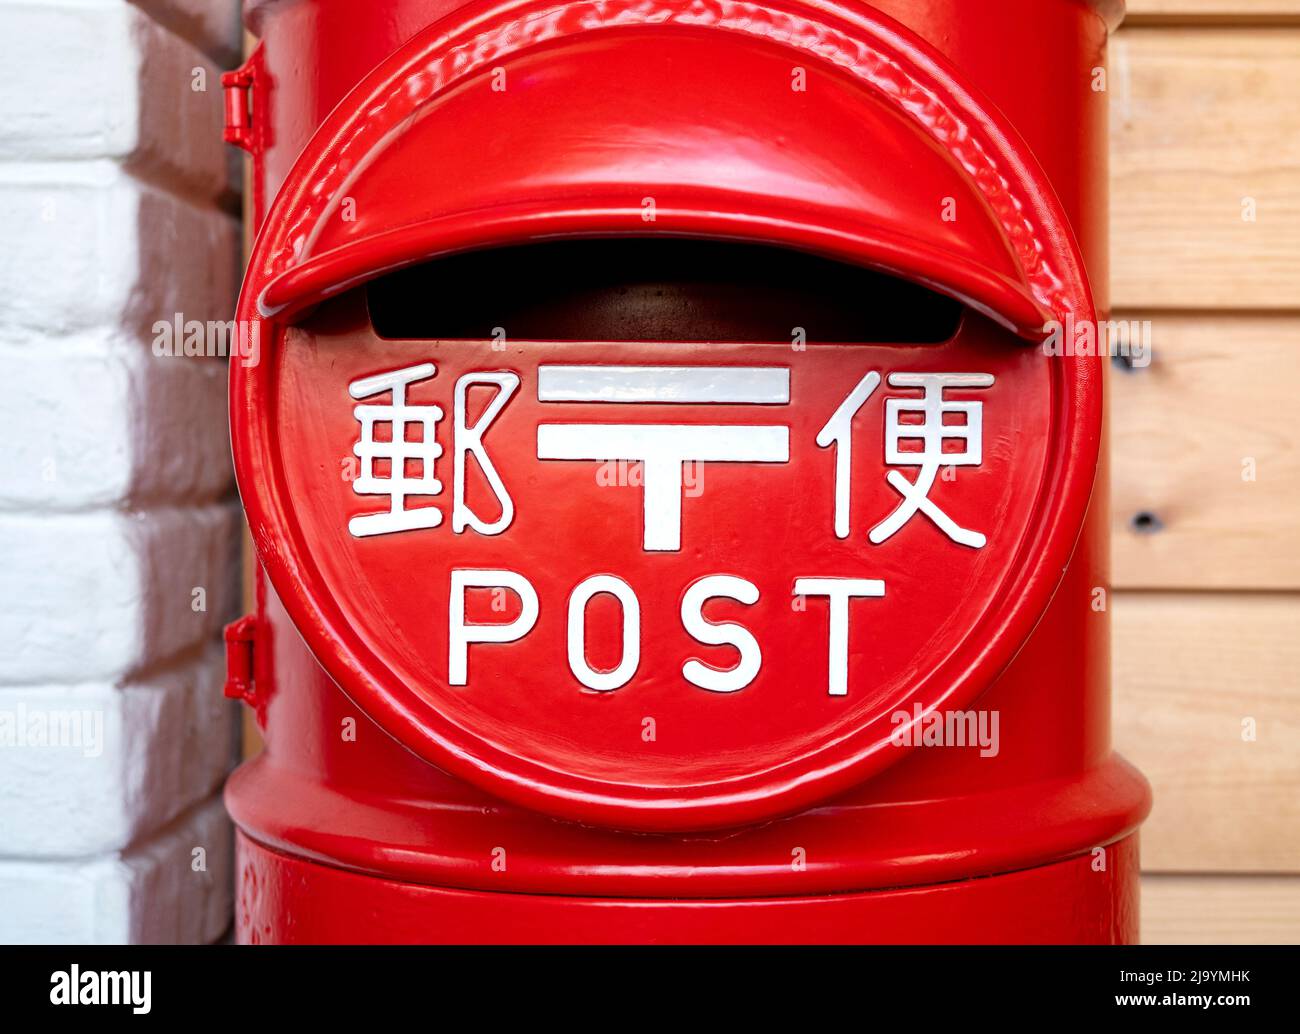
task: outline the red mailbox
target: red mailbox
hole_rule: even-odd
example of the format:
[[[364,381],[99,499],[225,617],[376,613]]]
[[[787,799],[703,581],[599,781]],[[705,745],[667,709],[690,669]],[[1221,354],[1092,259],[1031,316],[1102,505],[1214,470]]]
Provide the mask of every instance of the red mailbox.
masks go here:
[[[1085,266],[1104,283],[1104,51],[1110,5],[1015,0],[975,15],[956,2],[513,0],[503,3],[251,4],[260,50],[228,83],[231,138],[253,151],[259,227],[238,309],[258,360],[232,364],[231,413],[236,469],[260,564],[256,613],[230,627],[231,692],[255,705],[268,747],[231,778],[226,801],[239,827],[238,934],[243,941],[1126,941],[1136,939],[1137,828],[1150,802],[1145,781],[1110,749],[1103,358],[1090,348],[1044,349],[1045,336],[1098,318]]]

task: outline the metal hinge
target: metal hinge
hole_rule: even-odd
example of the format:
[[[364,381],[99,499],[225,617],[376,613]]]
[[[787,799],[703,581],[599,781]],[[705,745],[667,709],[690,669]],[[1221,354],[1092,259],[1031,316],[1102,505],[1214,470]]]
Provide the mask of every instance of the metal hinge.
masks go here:
[[[239,69],[223,73],[221,78],[225,103],[225,124],[222,139],[252,153],[258,148],[256,133],[259,114],[255,105],[254,88],[259,76],[261,50],[260,45]]]
[[[224,632],[226,648],[227,674],[224,689],[225,696],[234,699],[241,699],[255,708],[258,704],[255,674],[255,650],[257,631],[257,615],[246,615],[227,625]]]

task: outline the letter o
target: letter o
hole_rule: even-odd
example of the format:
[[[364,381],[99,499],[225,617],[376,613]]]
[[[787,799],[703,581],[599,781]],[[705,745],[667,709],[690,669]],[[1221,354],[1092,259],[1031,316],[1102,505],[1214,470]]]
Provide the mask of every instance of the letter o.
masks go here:
[[[618,689],[632,679],[639,665],[640,653],[640,612],[639,601],[630,586],[620,578],[610,575],[595,575],[584,580],[575,587],[569,599],[567,621],[567,641],[568,663],[573,674],[585,687],[602,692]],[[598,672],[587,664],[585,649],[585,618],[587,606],[592,597],[603,592],[609,593],[619,600],[623,613],[623,633],[622,656],[619,665],[609,672]]]

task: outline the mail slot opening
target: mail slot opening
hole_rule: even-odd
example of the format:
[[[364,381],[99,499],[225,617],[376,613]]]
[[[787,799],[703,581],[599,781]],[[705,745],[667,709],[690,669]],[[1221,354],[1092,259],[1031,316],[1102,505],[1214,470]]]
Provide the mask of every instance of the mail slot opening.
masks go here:
[[[503,332],[513,339],[696,342],[782,342],[797,339],[824,342],[941,343],[953,337],[961,318],[962,304],[920,285],[876,271],[788,249],[743,243],[675,238],[614,238],[552,242],[464,253],[392,273],[371,283],[367,295],[374,331],[388,339],[484,339]]]

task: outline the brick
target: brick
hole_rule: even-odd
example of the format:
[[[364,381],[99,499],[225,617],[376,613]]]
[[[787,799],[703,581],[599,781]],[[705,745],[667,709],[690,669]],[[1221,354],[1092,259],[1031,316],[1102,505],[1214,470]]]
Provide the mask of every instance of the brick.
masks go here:
[[[219,68],[207,55],[135,7],[119,0],[92,4],[13,2],[0,4],[0,96],[14,98],[0,127],[0,160],[27,160],[112,158],[153,180],[171,184],[177,192],[233,201],[238,177],[238,158],[222,140],[224,113]]]
[[[131,0],[138,6],[147,12],[158,22],[197,46],[224,67],[232,67],[239,62],[243,38],[240,14],[240,4],[235,0]]]
[[[103,331],[51,343],[44,349],[0,349],[0,358],[10,382],[25,386],[7,402],[11,426],[24,428],[0,458],[0,508],[34,507],[68,509],[126,504],[211,502],[232,491],[226,394],[227,370],[224,361],[156,354],[124,333]]]
[[[86,5],[28,2],[0,3],[0,94],[11,99],[0,134],[0,156],[8,159],[43,156],[60,158],[122,155],[130,152],[139,120],[133,68],[139,63],[126,8],[117,4]]]
[[[142,513],[97,512],[51,516],[36,514],[0,514],[0,541],[22,545],[11,550],[0,575],[0,639],[9,646],[0,681],[11,686],[56,682],[119,681],[214,638],[238,601],[238,558],[240,518],[233,502],[191,509],[165,509]],[[194,588],[204,589],[206,610],[196,611],[192,606]]]
[[[148,17],[138,16],[133,20],[132,37],[138,53],[137,78],[139,121],[133,148],[125,159],[130,168],[204,198],[234,205],[237,198],[242,167],[241,153],[222,139],[225,121],[224,98],[220,78],[223,69],[207,56]]]
[[[219,799],[213,797],[158,834],[126,852],[64,862],[0,860],[0,942],[21,944],[34,943],[89,944],[138,943],[158,944],[207,943],[218,939],[229,926],[232,909],[233,846],[231,825]],[[195,849],[202,849],[204,870],[196,872]]]
[[[0,289],[7,301],[0,309],[0,342],[16,346],[42,346],[50,335],[64,335],[92,328],[121,327],[148,341],[153,323],[182,312],[187,319],[224,320],[232,317],[238,281],[241,241],[237,220],[216,208],[197,206],[139,180],[110,161],[0,165],[0,224],[5,226],[6,246],[0,250]]]
[[[237,740],[237,709],[223,695],[224,649],[214,642],[197,656],[119,688],[107,683],[44,687],[8,687],[0,690],[0,801],[0,857],[84,857],[121,849],[216,791],[232,764]]]

